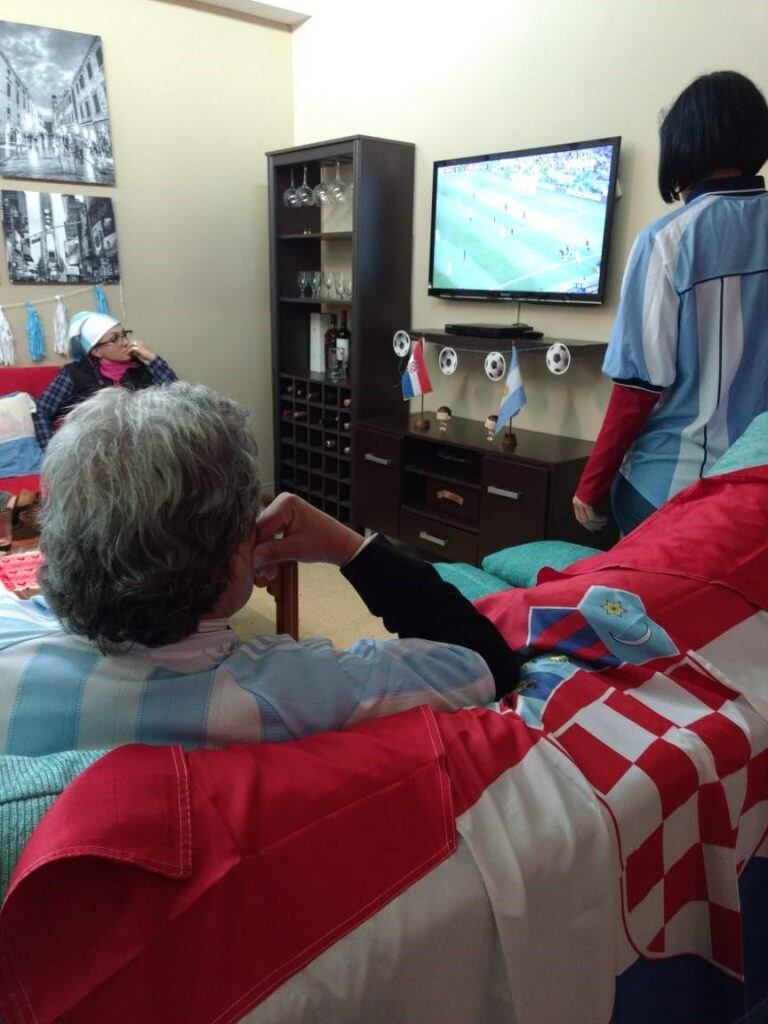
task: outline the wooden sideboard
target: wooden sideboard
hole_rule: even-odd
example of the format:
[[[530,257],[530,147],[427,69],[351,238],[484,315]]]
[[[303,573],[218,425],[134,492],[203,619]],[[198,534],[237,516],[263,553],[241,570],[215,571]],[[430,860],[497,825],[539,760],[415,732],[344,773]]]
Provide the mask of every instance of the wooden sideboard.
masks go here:
[[[379,417],[359,421],[354,428],[352,522],[376,530],[441,559],[478,563],[489,553],[512,545],[546,539],[558,539],[603,548],[610,547],[619,536],[613,523],[598,533],[588,533],[574,520],[571,499],[593,444],[588,441],[517,429],[515,448],[505,445],[502,434],[490,441],[481,422],[454,417],[445,431],[440,431],[433,412],[428,414],[429,430],[415,429],[415,417]]]

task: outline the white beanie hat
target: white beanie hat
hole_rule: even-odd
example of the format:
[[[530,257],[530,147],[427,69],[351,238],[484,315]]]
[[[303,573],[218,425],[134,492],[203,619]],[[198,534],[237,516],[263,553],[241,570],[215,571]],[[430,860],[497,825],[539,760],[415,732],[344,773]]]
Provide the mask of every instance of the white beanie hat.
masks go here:
[[[89,311],[83,311],[74,315],[69,322],[68,333],[71,356],[75,359],[81,359],[85,357],[108,331],[119,325],[120,321],[108,315]]]

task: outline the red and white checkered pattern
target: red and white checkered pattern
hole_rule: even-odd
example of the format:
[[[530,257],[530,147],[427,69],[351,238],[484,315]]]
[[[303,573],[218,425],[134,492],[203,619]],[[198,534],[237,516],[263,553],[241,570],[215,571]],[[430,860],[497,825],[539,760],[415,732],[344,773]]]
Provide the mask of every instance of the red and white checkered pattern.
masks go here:
[[[638,952],[651,958],[688,953],[698,954],[739,977],[743,969],[740,914],[737,881],[741,867],[760,845],[768,827],[768,728],[748,702],[687,657],[660,672],[648,667],[623,667],[598,673],[580,672],[562,684],[549,701],[543,718],[546,735],[578,765],[612,816],[617,832],[621,862],[624,920],[628,938]]]

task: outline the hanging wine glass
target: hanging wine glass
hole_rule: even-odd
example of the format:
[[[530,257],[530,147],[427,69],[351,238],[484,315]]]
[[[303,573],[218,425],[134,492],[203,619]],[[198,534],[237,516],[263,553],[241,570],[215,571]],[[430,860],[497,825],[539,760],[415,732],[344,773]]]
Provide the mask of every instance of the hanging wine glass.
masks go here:
[[[307,166],[304,164],[303,184],[297,188],[296,192],[298,200],[298,205],[303,206],[311,206],[313,202],[313,190],[307,185]]]
[[[341,165],[337,160],[336,167],[336,175],[331,187],[331,193],[336,203],[343,204],[348,201],[350,190],[350,186],[341,179],[340,169]]]
[[[286,207],[295,207],[301,205],[297,195],[297,190],[294,184],[294,177],[293,168],[290,169],[290,187],[285,190],[283,194],[283,201]]]
[[[325,205],[331,202],[332,198],[330,184],[322,180],[322,166],[320,169],[320,180],[313,190],[313,201],[314,205],[321,206]]]

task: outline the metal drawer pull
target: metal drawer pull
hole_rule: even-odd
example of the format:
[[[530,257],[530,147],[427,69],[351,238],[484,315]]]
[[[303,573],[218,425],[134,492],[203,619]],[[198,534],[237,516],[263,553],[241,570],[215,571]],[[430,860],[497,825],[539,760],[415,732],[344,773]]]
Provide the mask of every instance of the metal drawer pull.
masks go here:
[[[438,537],[425,531],[419,531],[419,538],[426,541],[437,545],[444,548],[448,543],[447,539]]]
[[[460,507],[464,505],[465,499],[463,496],[449,490],[437,490],[437,496],[438,500],[444,500],[452,502],[456,504]]]
[[[487,493],[508,498],[512,500],[519,500],[522,496],[521,492],[517,492],[497,487],[493,485],[489,485],[487,488]]]
[[[392,459],[387,459],[383,458],[371,453],[367,452],[364,456],[365,460],[373,463],[385,466],[390,466],[392,463]]]

